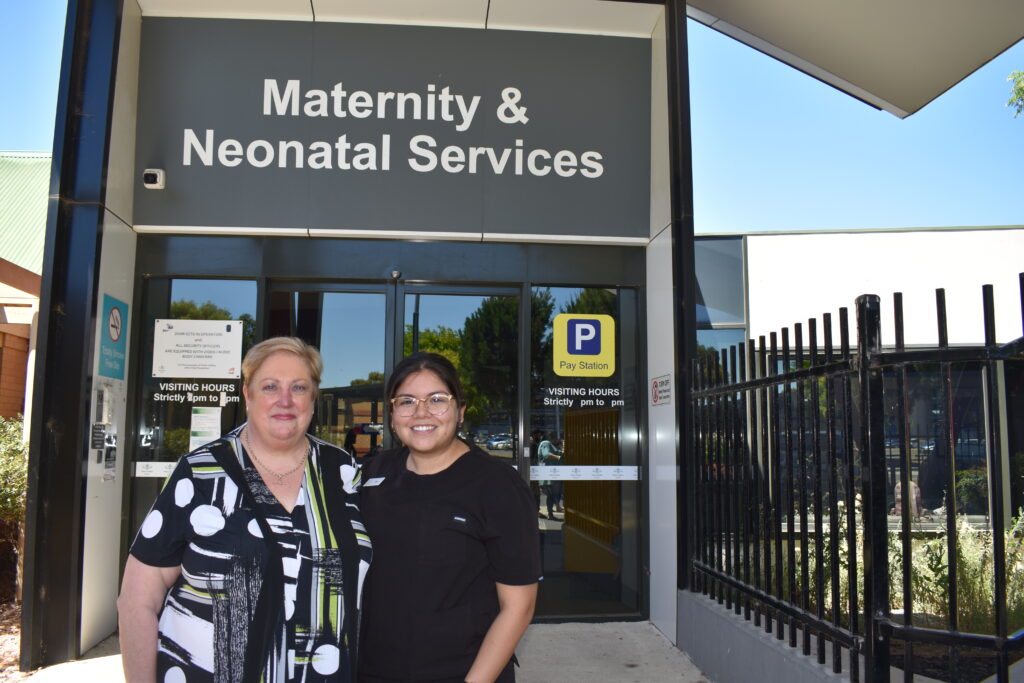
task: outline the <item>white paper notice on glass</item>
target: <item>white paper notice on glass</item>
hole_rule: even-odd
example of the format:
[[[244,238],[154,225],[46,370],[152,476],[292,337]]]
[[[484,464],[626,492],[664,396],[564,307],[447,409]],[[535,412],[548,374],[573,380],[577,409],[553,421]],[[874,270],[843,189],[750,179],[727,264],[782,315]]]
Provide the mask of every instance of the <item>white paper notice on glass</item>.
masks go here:
[[[221,430],[221,407],[192,407],[189,444],[189,452],[203,445],[219,438]]]
[[[225,378],[236,379],[240,377],[242,337],[242,322],[238,320],[180,320],[156,319],[155,324],[152,377],[195,378]]]

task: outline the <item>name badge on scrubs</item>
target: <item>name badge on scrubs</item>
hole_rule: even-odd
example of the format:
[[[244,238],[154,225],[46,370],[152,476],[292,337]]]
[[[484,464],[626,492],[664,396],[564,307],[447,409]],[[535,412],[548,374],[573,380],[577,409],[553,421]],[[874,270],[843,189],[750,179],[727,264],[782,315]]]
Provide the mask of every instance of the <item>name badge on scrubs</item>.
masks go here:
[[[385,477],[375,477],[363,482],[362,486],[365,487],[378,486],[384,481]]]

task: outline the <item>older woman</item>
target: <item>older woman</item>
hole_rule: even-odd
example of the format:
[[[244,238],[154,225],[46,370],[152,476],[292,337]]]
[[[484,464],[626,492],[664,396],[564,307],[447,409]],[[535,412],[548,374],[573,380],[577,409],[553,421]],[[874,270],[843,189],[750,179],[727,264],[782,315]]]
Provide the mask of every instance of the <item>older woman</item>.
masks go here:
[[[540,570],[538,532],[535,503],[529,488],[513,468],[457,437],[466,407],[456,370],[442,355],[419,352],[397,364],[387,386],[393,432],[404,446],[379,454],[364,470],[363,514],[374,541],[374,564],[368,576],[358,679],[365,683],[430,681],[436,683],[514,681],[514,650],[533,616]]]
[[[131,548],[118,601],[121,650],[127,681],[198,681],[354,681],[360,590],[372,551],[357,506],[358,470],[348,453],[307,435],[323,365],[318,351],[297,338],[271,338],[253,347],[243,361],[243,391],[249,421],[225,436],[184,456],[160,493]]]

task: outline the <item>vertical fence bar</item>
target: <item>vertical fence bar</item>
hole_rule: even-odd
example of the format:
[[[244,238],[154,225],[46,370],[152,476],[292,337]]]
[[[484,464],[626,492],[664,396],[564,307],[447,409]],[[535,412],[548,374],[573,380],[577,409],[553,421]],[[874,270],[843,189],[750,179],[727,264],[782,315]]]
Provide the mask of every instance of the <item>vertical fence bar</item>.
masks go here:
[[[713,442],[712,431],[713,399],[705,397],[702,401],[701,413],[702,449],[700,453],[700,461],[698,481],[701,493],[699,505],[701,512],[702,537],[701,546],[702,561],[706,567],[713,565],[712,549],[713,535],[709,470],[712,456]],[[702,388],[709,388],[715,365],[712,360],[705,357],[705,368],[701,378]],[[707,574],[702,572],[701,577],[702,588],[705,595],[710,595],[713,590],[712,583]]]
[[[842,375],[844,452],[847,468],[847,483],[846,488],[847,542],[850,632],[853,636],[853,645],[850,651],[850,681],[859,681],[860,662],[859,658],[861,650],[858,634],[860,633],[859,604],[857,593],[858,579],[856,509],[856,464],[853,455],[853,422],[852,415],[853,407],[851,378],[849,372]],[[844,360],[852,360],[850,341],[848,308],[842,307],[839,312],[840,320],[841,353]]]
[[[952,370],[950,362],[942,362],[940,366],[943,406],[943,429],[948,457],[946,491],[944,504],[946,515],[947,561],[947,576],[949,617],[948,628],[952,631],[958,631],[958,597],[957,566],[955,559],[958,555],[958,542],[956,516],[956,477],[954,407],[954,392],[952,380]],[[939,348],[944,349],[949,347],[945,295],[944,289],[940,288],[936,290],[936,308]],[[959,664],[959,649],[954,645],[949,648],[949,664],[951,678],[958,676]]]
[[[749,486],[748,459],[749,455],[747,428],[747,390],[737,391],[736,422],[737,468],[735,477],[736,481],[736,490],[737,532],[735,553],[738,560],[743,584],[749,586],[751,583],[749,517],[751,506]],[[731,351],[737,384],[742,384],[746,381],[744,345],[738,344],[733,346]],[[748,594],[743,593],[743,613],[746,620],[751,619],[751,600]]]
[[[751,536],[750,543],[753,556],[750,560],[755,590],[763,590],[761,556],[761,530],[760,517],[763,513],[762,482],[763,474],[759,467],[760,444],[759,401],[759,390],[753,389],[748,393],[749,397],[745,413],[750,416],[747,431],[750,446],[749,461],[750,472],[748,522]],[[754,340],[746,340],[746,364],[749,380],[758,380]],[[760,628],[762,621],[762,607],[760,601],[755,602],[754,625]]]
[[[866,637],[865,641],[866,679],[868,683],[879,683],[889,679],[888,635],[879,626],[879,620],[886,618],[888,611],[887,545],[888,541],[886,483],[884,451],[884,404],[882,398],[883,383],[881,371],[872,367],[873,360],[881,351],[881,339],[879,298],[874,295],[863,295],[857,298],[858,352],[858,371],[861,419],[860,432],[864,518],[865,606],[870,611],[865,620]]]
[[[717,418],[718,412],[718,396],[710,396],[708,400],[708,450],[706,458],[706,466],[707,478],[706,486],[708,537],[708,567],[718,569],[719,563],[717,549],[718,530],[717,499],[714,475],[717,460],[718,438]],[[713,599],[719,600],[718,584],[712,573],[707,579],[709,594]],[[708,379],[709,389],[717,384],[717,374],[720,370],[720,365],[716,356],[712,366],[712,373]]]
[[[773,455],[772,481],[773,491],[773,532],[775,540],[775,561],[776,597],[785,600],[785,590],[784,586],[785,566],[783,556],[782,510],[786,498],[783,492],[784,474],[781,467],[784,448],[780,417],[782,410],[780,403],[780,395],[781,385],[773,385],[770,389],[770,396],[772,427]],[[776,333],[772,332],[770,336],[771,351],[769,359],[770,372],[774,376],[779,375],[779,365],[778,341]],[[785,620],[782,614],[776,613],[777,623],[776,637],[780,640],[784,638]]]
[[[798,604],[796,569],[795,524],[795,481],[794,454],[792,434],[792,402],[791,381],[783,380],[783,425],[779,427],[783,434],[786,467],[783,473],[785,477],[784,491],[786,502],[786,516],[787,566],[786,578],[788,582],[789,593],[788,600],[793,605]],[[782,331],[782,361],[783,373],[787,373],[791,370],[789,336],[789,329],[784,327]],[[789,643],[792,648],[797,646],[796,619],[789,617]]]
[[[696,398],[691,413],[692,427],[692,437],[694,445],[693,470],[694,474],[688,487],[688,492],[693,498],[693,518],[690,523],[694,532],[691,538],[694,558],[700,562],[705,562],[704,547],[707,532],[703,526],[703,512],[702,508],[703,490],[700,482],[706,446],[703,428],[705,398]],[[692,362],[691,384],[695,393],[703,388],[703,374],[706,370],[705,362],[699,357]],[[689,571],[691,580],[689,584],[693,590],[703,592],[703,574],[693,569],[692,562]]]
[[[807,453],[805,380],[797,379],[796,396],[797,441],[796,456],[798,460],[798,484],[800,531],[800,605],[805,612],[810,612],[810,573],[809,532],[807,516],[808,508],[807,473]],[[801,323],[796,323],[794,329],[795,369],[803,369],[804,365],[803,331]],[[810,630],[805,622],[802,631],[802,653],[809,656],[811,649]]]
[[[812,487],[814,499],[814,529],[813,533],[815,566],[814,574],[815,582],[815,613],[819,620],[824,622],[825,612],[825,594],[823,540],[823,518],[821,435],[819,378],[814,374],[809,380],[811,395],[809,407],[811,414]],[[820,359],[818,349],[816,319],[808,319],[809,354],[811,367],[820,367]],[[817,659],[820,664],[825,664],[825,643],[823,630],[817,633]]]
[[[738,472],[742,447],[742,437],[740,426],[739,392],[734,391],[727,396],[729,423],[729,438],[727,442],[729,451],[725,482],[729,493],[730,537],[728,541],[731,547],[732,563],[731,577],[739,578],[742,573],[739,540],[741,529],[740,500]],[[730,385],[735,385],[739,380],[736,345],[729,347]],[[737,615],[741,612],[742,595],[737,592],[734,610]]]
[[[702,507],[704,508],[703,523],[705,531],[704,538],[704,562],[706,567],[714,566],[713,549],[714,530],[710,470],[713,457],[714,441],[712,432],[714,408],[713,398],[707,396],[704,400],[703,412],[704,432],[704,450],[701,456],[701,469]],[[712,374],[717,366],[717,362],[710,358],[706,358],[707,366],[703,380],[704,388],[710,388]],[[705,594],[712,598],[714,592],[713,581],[707,574],[703,574],[704,590]]]
[[[832,625],[838,628],[841,623],[841,593],[840,586],[839,529],[838,480],[839,474],[835,427],[835,377],[826,375],[825,386],[827,457],[829,476],[829,547],[831,587],[830,595],[831,599]],[[831,365],[834,360],[834,352],[831,314],[825,313],[823,317],[823,325],[825,360],[826,365]],[[832,655],[832,671],[839,674],[842,670],[842,646],[833,640]]]
[[[775,507],[772,497],[777,494],[777,489],[772,486],[772,474],[775,470],[772,458],[775,451],[769,447],[771,437],[769,431],[771,424],[769,418],[772,389],[765,385],[760,391],[759,409],[760,417],[760,437],[762,481],[762,506],[761,515],[763,524],[765,591],[770,594],[772,587],[772,540],[777,534],[777,526],[773,531],[773,511]],[[758,375],[765,380],[768,376],[768,354],[765,336],[759,336],[760,351],[758,358]],[[773,617],[771,610],[766,609],[765,631],[771,633]]]
[[[724,478],[728,448],[728,429],[727,424],[728,398],[719,393],[718,398],[717,460],[715,470],[717,505],[719,516],[719,530],[716,557],[718,561],[717,569],[728,574],[731,570],[731,556],[729,540],[729,518],[728,493]],[[721,372],[718,383],[719,388],[728,383],[728,358],[726,349],[722,349],[720,353],[721,359]],[[721,583],[720,589],[724,594],[724,604],[731,609],[733,590],[727,583]]]
[[[911,509],[917,510],[916,499],[910,477],[911,468],[909,446],[908,377],[906,364],[900,364],[896,374],[897,422],[899,438],[901,503],[900,512],[901,524],[903,623],[908,626],[912,624],[913,604],[911,578],[912,544],[911,527]],[[894,293],[893,298],[896,351],[905,351],[903,304],[902,293]],[[913,679],[913,642],[906,638],[903,645],[904,652],[903,663],[904,679],[905,683],[911,683]],[[888,442],[886,448],[886,457],[888,460]]]
[[[730,491],[730,512],[732,519],[731,539],[733,562],[733,577],[739,579],[743,576],[744,568],[742,560],[740,539],[743,533],[742,514],[742,497],[741,493],[742,481],[740,474],[744,449],[742,431],[741,392],[735,391],[729,395],[730,407],[730,459],[726,481]],[[742,360],[742,355],[737,358],[737,346],[733,344],[730,348],[730,363],[732,383],[736,385],[740,380],[738,360]],[[741,613],[745,595],[739,592],[733,609],[737,615]]]
[[[703,408],[706,398],[696,398],[691,413],[694,453],[692,470],[694,474],[687,487],[687,491],[693,498],[693,518],[689,522],[693,531],[692,544],[694,560],[704,562],[704,540],[706,536],[703,526],[702,497],[702,489],[699,479],[701,475],[705,443],[703,431]],[[705,371],[705,365],[699,357],[693,361],[690,381],[695,393],[703,388],[702,376]],[[692,562],[689,571],[691,580],[688,585],[694,590],[703,592],[702,574],[694,569]]]
[[[1004,644],[1007,636],[1006,569],[1005,546],[1005,501],[1004,497],[1000,418],[1001,400],[998,383],[998,361],[990,358],[985,363],[985,389],[987,422],[988,466],[991,485],[990,502],[993,548],[995,624],[996,635],[1000,645],[997,649],[997,677],[1000,682],[1009,680],[1008,667],[1008,654]],[[996,336],[993,289],[992,285],[983,285],[983,305],[986,349],[990,350],[996,348]]]

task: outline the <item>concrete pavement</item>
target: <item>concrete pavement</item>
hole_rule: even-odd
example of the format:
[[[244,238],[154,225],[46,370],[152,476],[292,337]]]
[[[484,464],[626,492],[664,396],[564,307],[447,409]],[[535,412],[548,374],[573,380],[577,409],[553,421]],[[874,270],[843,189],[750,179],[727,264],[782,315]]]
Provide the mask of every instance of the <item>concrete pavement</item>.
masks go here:
[[[517,683],[704,683],[708,681],[689,659],[648,622],[537,624],[530,627],[517,651],[521,666],[517,674]],[[80,683],[118,683],[124,680],[116,638],[112,637],[88,653],[83,659],[38,670],[31,677],[33,683],[69,682]]]

